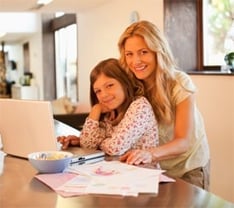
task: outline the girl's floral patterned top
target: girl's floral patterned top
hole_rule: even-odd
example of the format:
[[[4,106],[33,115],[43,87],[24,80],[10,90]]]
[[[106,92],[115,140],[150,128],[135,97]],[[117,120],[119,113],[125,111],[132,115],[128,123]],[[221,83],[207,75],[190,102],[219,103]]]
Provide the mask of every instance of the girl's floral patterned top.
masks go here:
[[[153,110],[148,100],[144,97],[140,97],[133,101],[130,105],[123,118],[117,125],[113,126],[110,122],[106,121],[95,121],[87,117],[80,136],[80,143],[81,147],[88,148],[92,148],[99,149],[103,150],[106,154],[111,155],[120,155],[131,149],[143,149],[158,146],[158,124],[155,118]]]

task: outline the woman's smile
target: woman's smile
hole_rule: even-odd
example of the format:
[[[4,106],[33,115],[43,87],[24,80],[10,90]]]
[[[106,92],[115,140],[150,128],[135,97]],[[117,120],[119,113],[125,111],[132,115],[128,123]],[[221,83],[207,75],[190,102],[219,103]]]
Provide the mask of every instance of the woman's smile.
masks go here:
[[[128,38],[125,43],[125,56],[127,64],[132,72],[133,72],[138,79],[145,80],[149,79],[153,74],[153,73],[156,69],[156,64],[155,53],[149,49],[145,42],[143,38],[139,36],[133,36],[129,38]]]
[[[146,69],[147,67],[148,66],[144,64],[144,65],[135,66],[135,68],[134,66],[135,71],[142,71]]]

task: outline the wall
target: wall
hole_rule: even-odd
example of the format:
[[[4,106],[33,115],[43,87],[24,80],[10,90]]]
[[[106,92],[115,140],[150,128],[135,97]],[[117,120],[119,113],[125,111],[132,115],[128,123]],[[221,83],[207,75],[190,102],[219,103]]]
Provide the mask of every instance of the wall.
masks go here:
[[[30,12],[25,13],[5,12],[7,13],[4,12],[0,13],[0,21],[1,31],[5,31],[8,33],[20,33],[18,32],[25,33],[32,33],[37,32],[38,26],[37,28],[37,24],[34,23],[37,21],[37,17],[36,13]],[[7,19],[7,23],[6,25],[6,21]],[[24,23],[22,24],[19,23]]]
[[[193,75],[192,78],[194,82],[198,87],[198,91],[196,96],[198,105],[202,114],[203,114],[206,126],[208,138],[211,154],[211,187],[210,191],[220,196],[225,199],[234,203],[234,182],[233,178],[234,174],[234,76],[200,75]]]
[[[80,111],[89,111],[89,74],[92,68],[101,60],[110,57],[114,57],[118,58],[119,54],[117,44],[119,37],[124,30],[130,23],[130,15],[132,11],[138,11],[140,19],[145,19],[153,22],[163,31],[163,0],[149,0],[142,2],[142,0],[119,0],[117,1],[110,1],[106,4],[96,8],[77,14],[78,30],[78,82],[79,87],[78,91],[79,95],[79,101]]]
[[[32,72],[39,87],[40,97],[43,101],[43,86],[42,53],[42,45],[41,22],[41,15],[34,13],[0,13],[0,27],[4,30],[6,26],[6,31],[16,33],[25,33],[25,39],[20,41],[16,43],[8,43],[6,47],[6,51],[8,52],[9,56],[9,60],[15,60],[17,64],[17,68],[21,77],[24,72],[24,68],[23,61],[24,63],[23,50],[23,44],[27,42],[29,43],[30,67],[30,72]],[[10,20],[6,25],[3,20],[7,18]],[[19,22],[24,22],[24,24],[19,24]]]
[[[38,85],[39,87],[39,96],[42,101],[44,97],[43,82],[43,66],[42,47],[42,33],[40,32],[38,32],[29,39],[30,55],[30,71],[33,73],[35,81],[34,84]]]
[[[10,45],[9,47],[7,46],[5,50],[6,52],[7,50],[8,56],[8,60],[14,60],[16,62],[17,66],[18,75],[19,77],[22,76],[23,72],[23,49],[21,44],[13,44],[15,45]],[[9,69],[8,70],[9,72]],[[19,80],[18,81],[19,83]]]
[[[148,0],[142,3],[142,0],[119,0],[117,1],[109,1],[101,6],[77,13],[78,31],[78,83],[79,105],[81,111],[89,111],[89,74],[92,68],[101,60],[110,57],[114,57],[118,58],[119,54],[117,44],[120,35],[123,31],[130,23],[130,15],[132,11],[138,11],[140,19],[144,19],[149,20],[156,24],[163,31],[163,0]],[[30,71],[34,74],[39,87],[40,95],[40,99],[44,99],[43,89],[42,52],[42,40],[40,28],[40,24],[41,20],[39,15],[35,13],[27,13],[26,16],[29,23],[23,24],[29,26],[34,25],[33,29],[26,32],[40,32],[35,34],[18,44],[20,47],[25,41],[29,42],[30,48]],[[17,28],[18,33],[19,32],[19,24],[11,29]],[[22,75],[23,71],[23,66],[19,66]],[[28,18],[28,15],[32,15],[33,18]],[[0,20],[1,27],[4,26]],[[11,26],[16,24],[7,24]],[[16,21],[11,21],[15,23]]]

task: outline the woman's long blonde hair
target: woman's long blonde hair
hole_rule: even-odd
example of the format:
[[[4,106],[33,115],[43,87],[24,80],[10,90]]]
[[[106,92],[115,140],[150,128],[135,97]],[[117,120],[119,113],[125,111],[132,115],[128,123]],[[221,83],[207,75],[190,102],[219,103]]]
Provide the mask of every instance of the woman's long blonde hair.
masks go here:
[[[128,38],[135,36],[139,36],[143,38],[145,42],[149,49],[155,53],[156,65],[154,76],[155,83],[145,83],[143,79],[140,81],[144,84],[145,90],[145,95],[150,102],[153,108],[156,117],[159,123],[168,124],[172,122],[174,118],[175,112],[175,104],[172,99],[172,91],[176,83],[175,75],[174,72],[177,67],[172,54],[168,43],[159,30],[155,25],[150,22],[146,21],[140,21],[132,24],[128,27],[120,37],[118,45],[120,53],[120,62],[123,67],[128,73],[132,78],[136,78],[127,65],[125,57],[125,43]]]

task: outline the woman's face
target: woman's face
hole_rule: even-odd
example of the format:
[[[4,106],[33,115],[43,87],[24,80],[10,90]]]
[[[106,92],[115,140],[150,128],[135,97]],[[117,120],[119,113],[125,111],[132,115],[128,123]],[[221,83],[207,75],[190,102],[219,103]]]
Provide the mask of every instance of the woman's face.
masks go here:
[[[123,88],[120,82],[117,80],[113,78],[111,78],[103,74],[101,74],[94,83],[93,85],[93,89],[97,97],[98,101],[110,110],[118,109],[118,107],[120,107],[125,100],[125,96]]]
[[[156,68],[156,62],[155,53],[149,49],[145,42],[143,38],[139,36],[132,36],[126,40],[124,47],[125,55],[126,62],[131,71],[133,72],[138,79],[146,81],[149,80],[154,79],[154,71]]]

